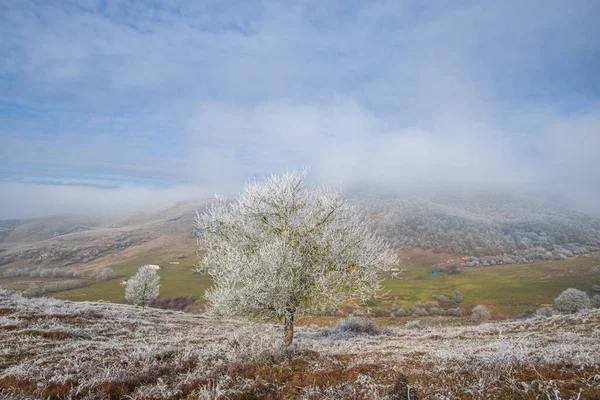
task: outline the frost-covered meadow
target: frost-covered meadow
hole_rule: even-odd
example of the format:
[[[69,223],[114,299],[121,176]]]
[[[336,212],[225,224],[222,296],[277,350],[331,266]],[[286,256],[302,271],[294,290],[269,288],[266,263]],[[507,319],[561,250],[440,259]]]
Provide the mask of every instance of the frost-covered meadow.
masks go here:
[[[443,326],[444,319],[427,319],[401,327],[379,329],[370,324],[363,332],[306,325],[298,327],[295,345],[288,349],[282,344],[282,326],[215,320],[202,316],[119,304],[66,302],[44,298],[23,298],[18,292],[2,291],[0,295],[0,394],[7,398],[43,398],[226,399],[244,398],[365,399],[425,399],[488,398],[593,399],[600,398],[600,309],[575,314],[487,323]]]

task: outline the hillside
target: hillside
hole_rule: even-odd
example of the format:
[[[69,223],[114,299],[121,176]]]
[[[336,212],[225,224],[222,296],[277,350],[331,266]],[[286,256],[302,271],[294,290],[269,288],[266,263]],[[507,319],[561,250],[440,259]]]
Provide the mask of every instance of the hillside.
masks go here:
[[[448,325],[441,319],[430,318],[398,328],[338,331],[313,325],[299,326],[293,349],[281,347],[281,327],[268,324],[249,324],[239,321],[217,321],[206,317],[153,309],[143,309],[121,304],[68,302],[44,298],[26,299],[14,292],[0,291],[0,396],[12,398],[47,398],[218,399],[266,398],[329,399],[356,398],[416,399],[465,398],[491,399],[510,398],[596,399],[600,394],[600,339],[600,313],[599,309],[542,319],[512,320],[475,325],[464,323]]]
[[[353,198],[367,210],[374,220],[377,230],[398,249],[420,248],[473,257],[464,262],[465,266],[509,264],[522,264],[540,260],[558,260],[599,250],[600,242],[600,218],[577,212],[549,202],[526,197],[495,194],[482,194],[460,195],[452,194],[423,196],[419,197],[361,193]]]
[[[66,215],[26,220],[0,221],[0,266],[5,266],[5,271],[13,267],[23,270],[37,267],[48,268],[60,268],[69,267],[76,270],[84,270],[108,265],[126,256],[125,249],[136,249],[135,253],[162,245],[166,250],[190,252],[194,247],[192,238],[194,213],[196,208],[202,208],[207,201],[200,201],[192,203],[181,203],[133,215],[105,218]]]
[[[407,197],[370,190],[349,192],[349,199],[365,210],[374,223],[375,229],[397,249],[408,272],[403,280],[388,280],[388,286],[396,288],[398,296],[415,301],[431,301],[432,290],[441,291],[440,286],[470,284],[459,279],[439,279],[430,282],[429,275],[434,267],[452,274],[468,267],[514,264],[516,269],[510,276],[520,276],[546,298],[554,296],[568,283],[589,290],[589,282],[597,283],[597,255],[600,233],[600,224],[597,218],[560,207],[551,203],[524,197],[491,195],[467,196],[446,195]],[[211,200],[204,200],[192,203],[181,203],[131,215],[107,217],[61,216],[24,220],[0,221],[0,285],[24,291],[33,285],[34,293],[43,292],[71,300],[103,300],[117,301],[123,298],[123,288],[118,282],[133,275],[139,266],[147,263],[163,265],[163,295],[201,298],[210,281],[208,276],[193,275],[197,245],[193,225],[195,209],[203,209]],[[528,310],[544,299],[531,299],[526,290],[519,290],[519,298],[503,306],[500,312],[511,315]],[[504,304],[506,298],[491,283],[502,281],[508,270],[495,270],[488,273],[495,278],[489,283],[480,283],[471,294],[477,298],[482,292],[499,294],[492,301]],[[410,259],[412,251],[418,248],[439,254],[423,263]],[[533,262],[561,261],[567,259],[578,260],[562,265],[522,266]],[[114,272],[109,280],[96,280],[97,272],[109,266]],[[521,284],[516,279],[504,282],[511,288]],[[521,276],[524,269],[531,270],[532,279]],[[416,290],[422,284],[426,296]],[[580,261],[577,257],[589,257],[588,261]],[[420,279],[415,284],[408,279]]]

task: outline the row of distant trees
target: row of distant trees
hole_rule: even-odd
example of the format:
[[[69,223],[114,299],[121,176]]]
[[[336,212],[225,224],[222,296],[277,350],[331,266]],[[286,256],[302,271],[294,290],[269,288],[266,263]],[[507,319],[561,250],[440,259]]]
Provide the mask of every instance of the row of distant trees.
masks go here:
[[[498,200],[488,197],[470,201],[459,199],[439,199],[429,200],[418,198],[370,197],[357,199],[369,212],[376,224],[377,232],[389,240],[396,249],[409,249],[417,247],[472,256],[469,266],[525,263],[536,260],[565,259],[575,255],[584,254],[600,245],[600,219],[541,203],[534,203],[530,200],[517,200],[509,198]]]

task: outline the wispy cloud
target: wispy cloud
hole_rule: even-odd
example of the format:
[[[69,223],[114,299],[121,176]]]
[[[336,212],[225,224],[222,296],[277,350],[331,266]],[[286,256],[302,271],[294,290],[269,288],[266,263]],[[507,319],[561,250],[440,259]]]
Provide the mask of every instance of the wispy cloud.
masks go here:
[[[431,3],[413,2],[318,2],[286,5],[269,2],[191,2],[64,1],[50,4],[24,1],[0,7],[0,180],[97,185],[101,187],[136,185],[142,190],[160,190],[166,186],[199,187],[193,191],[180,191],[180,196],[212,192],[223,183],[234,185],[254,176],[308,165],[315,179],[330,182],[374,181],[408,190],[416,185],[546,192],[563,196],[579,208],[594,210],[600,191],[600,155],[600,78],[600,28],[597,23],[600,7],[597,1],[553,2],[532,1]],[[28,194],[44,186],[12,185],[9,190]],[[5,197],[0,205],[16,215],[18,207]]]

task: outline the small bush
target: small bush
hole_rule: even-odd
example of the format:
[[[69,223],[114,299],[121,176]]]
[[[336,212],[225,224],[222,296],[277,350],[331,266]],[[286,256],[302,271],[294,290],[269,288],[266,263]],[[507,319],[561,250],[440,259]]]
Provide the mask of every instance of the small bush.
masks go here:
[[[350,317],[346,319],[341,319],[339,323],[332,328],[325,328],[323,335],[333,339],[346,339],[361,336],[375,336],[389,333],[387,329],[380,329],[373,321],[354,317]]]
[[[445,295],[441,294],[443,295],[434,296],[442,307],[447,307],[454,306],[458,305],[463,302],[464,299],[462,294],[457,290],[454,290],[451,296],[449,297]]]
[[[547,318],[551,317],[555,314],[555,310],[551,307],[549,307],[545,306],[538,309],[535,314],[538,317]]]
[[[43,289],[35,283],[31,283],[33,284],[30,284],[29,288],[24,291],[24,296],[28,297],[32,297],[39,296],[43,294]]]
[[[450,275],[460,274],[463,270],[463,267],[460,265],[451,265],[444,268],[444,271]]]
[[[407,329],[421,329],[425,327],[421,324],[420,320],[411,320],[406,322],[405,327]]]
[[[269,328],[262,325],[249,325],[233,332],[227,343],[229,347],[226,356],[231,362],[242,363],[255,363],[262,364],[277,363],[289,357],[292,353],[293,349],[287,346],[279,337],[279,331],[272,327]]]
[[[593,307],[600,307],[600,294],[598,294],[593,296],[591,302]]]
[[[65,291],[87,286],[87,284],[85,281],[77,280],[70,281],[62,281],[49,283],[43,286],[43,293],[49,293]]]
[[[112,268],[108,267],[105,267],[100,269],[94,274],[94,278],[98,280],[109,280],[117,276],[115,272]]]
[[[84,281],[80,280],[71,280],[67,281],[60,281],[48,283],[41,287],[36,284],[32,283],[26,291],[25,289],[24,295],[27,297],[31,297],[40,296],[49,293],[60,292],[74,289],[83,287],[88,285],[88,283]]]
[[[600,292],[600,285],[593,285],[592,288],[593,291],[596,292]]]
[[[434,296],[442,306],[448,306],[452,304],[452,301],[447,296],[442,294],[443,295]]]
[[[456,290],[454,290],[451,296],[451,300],[454,304],[458,304],[462,303],[464,299],[463,296],[460,291]]]
[[[429,315],[435,316],[438,315],[443,315],[443,309],[440,309],[442,308],[436,306],[428,309]]]
[[[451,308],[443,310],[441,311],[443,311],[442,315],[457,316],[461,316],[463,315],[463,311],[462,309],[457,307],[458,308]]]
[[[395,303],[392,307],[392,311],[391,316],[394,317],[401,317],[408,316],[412,313],[411,312],[409,308],[400,306],[396,304]]]
[[[413,307],[412,311],[413,315],[418,316],[425,316],[429,315],[429,313],[426,308],[416,305],[418,306]]]
[[[554,301],[556,308],[560,311],[564,313],[573,313],[589,308],[590,304],[590,300],[588,295],[584,292],[577,289],[572,288],[568,288],[561,293]]]
[[[479,322],[486,321],[490,319],[491,319],[491,312],[483,305],[477,305],[472,309],[472,313],[470,319],[471,321],[475,322]]]
[[[371,310],[371,314],[375,317],[389,317],[391,316],[391,312],[390,311],[383,308],[375,308]]]

